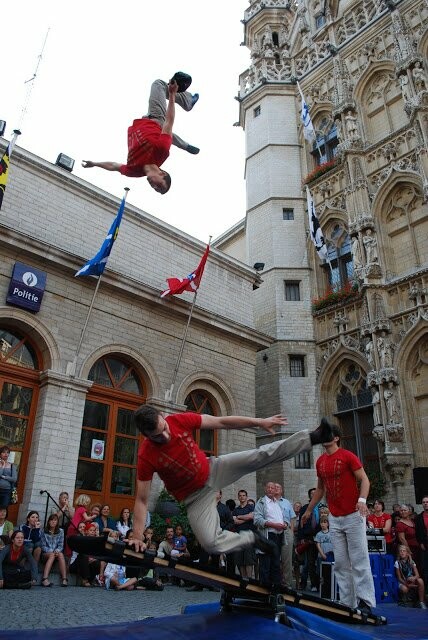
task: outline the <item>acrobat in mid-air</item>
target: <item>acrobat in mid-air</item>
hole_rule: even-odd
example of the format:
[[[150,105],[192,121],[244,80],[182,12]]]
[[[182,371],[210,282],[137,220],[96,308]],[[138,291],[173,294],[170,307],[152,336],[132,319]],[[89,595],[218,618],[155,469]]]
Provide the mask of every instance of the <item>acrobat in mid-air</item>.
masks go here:
[[[98,167],[111,171],[117,171],[128,177],[146,177],[151,187],[161,194],[167,193],[171,184],[171,178],[168,173],[160,168],[167,158],[172,144],[192,154],[199,154],[199,149],[187,143],[173,132],[173,127],[175,116],[175,102],[185,110],[189,111],[193,108],[199,98],[199,93],[192,94],[187,91],[192,81],[191,76],[182,72],[176,72],[168,84],[160,79],[154,81],[151,87],[149,101],[148,114],[140,119],[136,119],[128,130],[128,156],[126,165],[110,161],[97,162],[88,160],[81,161],[84,168]]]

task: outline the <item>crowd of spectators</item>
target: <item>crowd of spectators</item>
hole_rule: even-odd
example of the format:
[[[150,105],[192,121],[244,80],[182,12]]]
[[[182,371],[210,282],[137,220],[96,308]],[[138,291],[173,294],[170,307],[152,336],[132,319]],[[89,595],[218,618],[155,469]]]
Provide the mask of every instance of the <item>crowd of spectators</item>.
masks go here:
[[[273,584],[316,592],[320,590],[321,562],[334,563],[334,556],[329,531],[328,508],[320,502],[313,510],[311,517],[305,524],[300,523],[315,489],[308,490],[308,503],[296,501],[292,504],[283,494],[283,486],[270,480],[265,486],[265,494],[256,500],[249,499],[246,489],[238,490],[237,501],[231,499],[223,503],[221,490],[217,495],[217,507],[221,527],[236,531],[256,530],[278,546],[278,555],[272,556],[247,548],[233,554],[211,555],[205,552],[180,524],[160,532],[151,528],[149,514],[144,535],[147,548],[159,557],[210,565],[218,572],[259,580],[261,584]],[[63,588],[69,586],[69,575],[76,576],[77,583],[84,587],[96,586],[119,590],[150,589],[162,590],[165,582],[185,586],[191,591],[202,590],[201,586],[169,578],[166,570],[141,570],[104,562],[87,554],[72,552],[66,541],[70,535],[97,537],[101,535],[127,541],[133,538],[131,505],[122,509],[117,519],[112,516],[109,504],[92,503],[89,496],[81,493],[71,507],[68,493],[63,490],[42,527],[39,512],[31,510],[24,522],[16,525],[9,520],[7,506],[0,506],[0,588],[29,588],[38,584],[45,588],[53,586],[51,576],[56,567],[60,577],[59,583]],[[425,608],[425,589],[428,582],[428,495],[422,501],[423,512],[416,515],[411,504],[394,505],[391,514],[387,513],[383,501],[379,499],[368,505],[370,512],[366,527],[377,529],[385,538],[387,552],[396,556],[395,568],[401,603],[413,602]]]

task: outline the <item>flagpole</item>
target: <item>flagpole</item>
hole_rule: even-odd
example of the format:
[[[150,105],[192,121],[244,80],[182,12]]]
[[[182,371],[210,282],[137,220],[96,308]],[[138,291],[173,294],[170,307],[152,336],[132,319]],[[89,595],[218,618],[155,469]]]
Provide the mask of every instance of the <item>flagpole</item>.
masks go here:
[[[83,328],[82,329],[79,341],[73,361],[69,362],[67,366],[67,373],[73,377],[75,376],[75,373],[77,361],[89,321],[93,308],[94,304],[100,285],[103,273],[98,278],[97,283],[94,291]],[[127,196],[130,189],[126,187],[124,190],[125,191],[124,200],[126,201]]]
[[[200,289],[196,289],[191,306],[187,323],[185,329],[183,337],[181,342],[180,349],[175,368],[173,374],[172,382],[170,387],[165,394],[165,398],[168,402],[172,402],[172,396],[180,365],[184,349],[185,344],[187,339],[188,332],[194,309],[198,291]],[[211,242],[212,236],[209,237],[208,246],[209,246]]]
[[[38,57],[38,59],[34,73],[32,77],[23,84],[29,84],[23,108],[22,109],[18,129],[20,129],[25,116],[27,112],[28,106],[30,99],[34,86],[34,82],[37,76],[38,71],[42,58],[48,36],[50,28],[48,28],[42,47],[41,51]]]

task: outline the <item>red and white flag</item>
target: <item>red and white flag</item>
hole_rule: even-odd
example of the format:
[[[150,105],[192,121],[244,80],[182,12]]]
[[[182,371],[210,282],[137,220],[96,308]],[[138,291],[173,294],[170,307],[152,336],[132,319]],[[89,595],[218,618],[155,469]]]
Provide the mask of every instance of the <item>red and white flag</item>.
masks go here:
[[[167,278],[168,287],[169,288],[162,292],[161,297],[165,297],[171,295],[181,294],[186,291],[195,292],[198,290],[210,249],[208,244],[199,264],[196,269],[185,278]]]

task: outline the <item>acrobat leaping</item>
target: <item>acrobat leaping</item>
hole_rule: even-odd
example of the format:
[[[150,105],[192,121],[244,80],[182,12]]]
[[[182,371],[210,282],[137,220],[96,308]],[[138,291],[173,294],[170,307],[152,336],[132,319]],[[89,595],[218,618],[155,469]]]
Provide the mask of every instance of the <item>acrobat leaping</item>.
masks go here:
[[[99,167],[109,171],[117,171],[128,177],[146,177],[151,187],[159,193],[164,194],[169,190],[171,183],[171,178],[168,173],[160,168],[169,155],[171,144],[192,154],[199,154],[199,149],[186,142],[173,132],[173,126],[175,118],[175,107],[176,103],[186,111],[190,111],[199,99],[199,93],[192,94],[187,91],[192,81],[191,76],[182,72],[176,72],[168,84],[160,79],[154,81],[151,87],[148,110],[148,114],[142,118],[134,120],[128,131],[128,156],[126,165],[110,161],[97,162],[89,160],[83,160],[81,165],[85,168]]]

